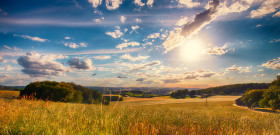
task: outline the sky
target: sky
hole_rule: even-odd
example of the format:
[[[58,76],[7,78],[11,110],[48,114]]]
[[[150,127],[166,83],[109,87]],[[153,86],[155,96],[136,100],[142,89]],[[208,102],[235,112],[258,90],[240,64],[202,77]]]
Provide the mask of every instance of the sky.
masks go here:
[[[267,83],[273,81],[279,73],[280,65],[280,0],[274,0],[154,0],[50,0],[46,1],[30,0],[7,0],[0,2],[0,85],[17,86],[27,85],[31,82],[48,80],[70,82],[86,86],[129,87],[171,87],[194,88],[203,88],[240,83]]]

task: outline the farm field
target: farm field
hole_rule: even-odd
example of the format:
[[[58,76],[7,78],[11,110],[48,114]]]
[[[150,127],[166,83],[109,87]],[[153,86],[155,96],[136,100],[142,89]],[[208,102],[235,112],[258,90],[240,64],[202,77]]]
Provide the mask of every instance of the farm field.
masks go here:
[[[155,100],[138,100],[130,101],[126,99],[122,102],[112,103],[108,106],[66,103],[38,101],[18,100],[10,100],[0,99],[0,134],[134,134],[221,134],[280,134],[280,115],[272,113],[262,113],[246,109],[233,106],[234,100],[238,97],[220,96],[208,98],[208,108],[205,107],[205,99],[189,99],[179,100],[166,98]]]
[[[18,97],[20,93],[20,91],[16,91],[6,90],[0,90],[0,98],[5,98]]]

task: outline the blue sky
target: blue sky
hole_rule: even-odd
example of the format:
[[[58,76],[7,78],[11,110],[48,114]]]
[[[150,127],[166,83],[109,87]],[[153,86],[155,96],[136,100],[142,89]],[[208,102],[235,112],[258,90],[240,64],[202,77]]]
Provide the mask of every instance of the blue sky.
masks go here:
[[[38,1],[34,0],[24,1],[9,0],[0,2],[0,85],[26,85],[31,82],[35,81],[50,80],[70,82],[88,86],[158,87],[171,87],[202,88],[229,84],[254,82],[258,83],[271,82],[279,74],[280,64],[280,4],[279,0],[215,0],[211,1],[201,0],[58,0]]]

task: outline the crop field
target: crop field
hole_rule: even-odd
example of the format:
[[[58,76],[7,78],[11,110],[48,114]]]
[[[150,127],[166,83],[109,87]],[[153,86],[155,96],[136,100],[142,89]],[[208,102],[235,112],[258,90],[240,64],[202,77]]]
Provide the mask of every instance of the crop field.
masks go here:
[[[205,99],[187,99],[181,100],[171,99],[164,97],[161,99],[141,100],[124,99],[124,102],[115,102],[110,105],[106,106],[100,104],[96,105],[52,102],[48,101],[10,100],[4,99],[0,99],[0,134],[76,134],[126,134],[130,135],[153,134],[227,134],[280,134],[280,115],[273,113],[262,113],[239,107],[233,106],[234,100],[238,97],[220,96],[208,98],[208,107],[205,106]]]
[[[18,97],[20,93],[20,91],[16,91],[4,90],[0,90],[0,98],[5,98]]]

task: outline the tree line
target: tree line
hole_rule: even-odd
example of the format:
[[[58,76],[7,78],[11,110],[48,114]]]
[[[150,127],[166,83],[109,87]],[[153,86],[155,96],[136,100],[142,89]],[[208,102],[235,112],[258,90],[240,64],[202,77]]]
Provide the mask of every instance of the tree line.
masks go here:
[[[245,96],[242,96],[241,100],[248,108],[261,107],[266,107],[271,108],[275,113],[277,109],[280,109],[280,77],[272,82],[268,89],[248,89],[244,95]]]
[[[107,99],[111,99],[113,98],[103,98],[102,94],[97,90],[92,90],[88,88],[76,84],[72,82],[70,83],[51,81],[41,81],[43,82],[36,81],[38,82],[33,82],[27,85],[24,89],[24,90],[20,91],[20,98],[33,98],[43,100],[56,101],[63,102],[80,103],[95,104],[103,102],[105,104],[109,104],[110,101]],[[115,100],[115,97],[112,99]]]

